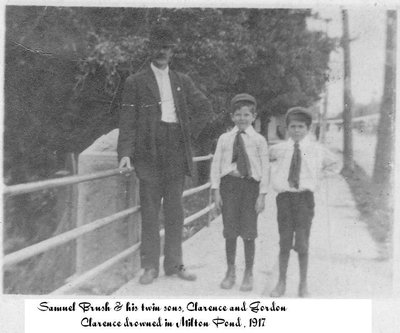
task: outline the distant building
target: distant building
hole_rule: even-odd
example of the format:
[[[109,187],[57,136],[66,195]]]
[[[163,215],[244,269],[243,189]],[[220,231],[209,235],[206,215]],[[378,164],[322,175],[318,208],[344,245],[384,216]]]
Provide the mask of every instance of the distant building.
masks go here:
[[[254,124],[254,127],[256,131],[265,136],[268,142],[269,143],[273,143],[285,139],[286,131],[285,119],[284,115],[280,115],[282,116],[271,116],[268,120],[268,122],[265,133],[262,133],[261,128],[261,122],[260,118],[257,118]]]

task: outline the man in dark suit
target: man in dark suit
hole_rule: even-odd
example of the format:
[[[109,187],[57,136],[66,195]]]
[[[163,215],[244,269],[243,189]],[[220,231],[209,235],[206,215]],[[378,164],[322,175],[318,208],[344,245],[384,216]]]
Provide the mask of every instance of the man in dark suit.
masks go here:
[[[193,167],[191,145],[191,140],[198,136],[207,123],[212,111],[211,104],[201,91],[196,88],[192,80],[186,75],[169,69],[169,64],[172,57],[175,41],[172,31],[166,26],[155,26],[150,33],[150,41],[149,45],[151,62],[145,69],[128,77],[125,83],[122,98],[122,107],[120,115],[118,150],[121,168],[133,166],[140,181],[140,196],[142,220],[141,255],[141,265],[145,271],[138,281],[143,284],[152,283],[159,273],[160,242],[158,217],[162,198],[165,218],[164,270],[166,275],[176,274],[181,279],[191,281],[195,280],[197,276],[185,269],[182,260],[182,241],[183,217],[182,197],[185,175],[191,176]]]

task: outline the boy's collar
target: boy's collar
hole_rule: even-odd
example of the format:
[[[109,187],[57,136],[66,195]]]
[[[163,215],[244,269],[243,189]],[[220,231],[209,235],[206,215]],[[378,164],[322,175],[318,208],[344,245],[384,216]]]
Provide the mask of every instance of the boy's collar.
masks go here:
[[[303,147],[309,144],[310,142],[309,134],[307,134],[303,139],[299,141],[299,146],[302,147]],[[293,146],[295,142],[291,137],[290,139],[289,137],[288,142],[291,145],[289,146]]]
[[[256,134],[256,132],[252,125],[248,126],[244,131],[245,133],[249,135],[253,135],[255,132]],[[232,133],[235,134],[239,131],[239,128],[235,125],[233,129],[232,128]]]

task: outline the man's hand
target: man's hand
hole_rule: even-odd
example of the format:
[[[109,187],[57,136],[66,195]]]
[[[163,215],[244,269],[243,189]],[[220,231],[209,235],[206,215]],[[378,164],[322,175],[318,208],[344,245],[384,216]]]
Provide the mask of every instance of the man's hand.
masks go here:
[[[126,156],[125,156],[120,160],[119,167],[120,168],[132,168],[130,158]]]
[[[265,206],[265,193],[261,193],[263,194],[259,194],[259,195],[256,202],[255,209],[257,214],[261,213],[264,210]]]
[[[218,212],[219,214],[221,210],[223,204],[219,189],[214,189],[213,192],[213,198],[216,208]]]

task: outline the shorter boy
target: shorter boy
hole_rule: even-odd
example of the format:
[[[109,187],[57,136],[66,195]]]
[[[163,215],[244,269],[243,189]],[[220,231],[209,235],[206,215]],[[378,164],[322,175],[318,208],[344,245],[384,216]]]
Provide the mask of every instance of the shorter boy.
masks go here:
[[[311,223],[314,215],[314,192],[318,186],[322,171],[329,168],[333,171],[336,164],[336,160],[333,154],[316,142],[311,140],[308,135],[313,116],[307,109],[300,107],[295,107],[288,110],[286,117],[286,123],[289,139],[285,142],[272,146],[270,150],[270,161],[277,161],[272,170],[271,176],[273,189],[278,193],[276,198],[278,227],[280,238],[279,269],[279,280],[270,297],[280,297],[285,293],[286,285],[286,276],[290,252],[292,248],[298,253],[300,277],[298,292],[299,297],[307,297],[308,293],[307,284],[308,252]]]
[[[211,167],[211,186],[215,203],[218,210],[222,209],[223,228],[223,235],[225,239],[226,256],[228,269],[225,277],[221,283],[221,288],[226,289],[232,288],[236,280],[235,264],[237,237],[241,236],[244,242],[245,260],[245,271],[240,290],[245,291],[253,290],[253,267],[255,251],[255,239],[257,235],[257,216],[264,208],[269,181],[269,168],[268,147],[265,138],[256,132],[252,126],[256,116],[256,101],[254,97],[248,94],[238,94],[231,100],[231,117],[235,125],[232,130],[221,135],[218,141]]]

